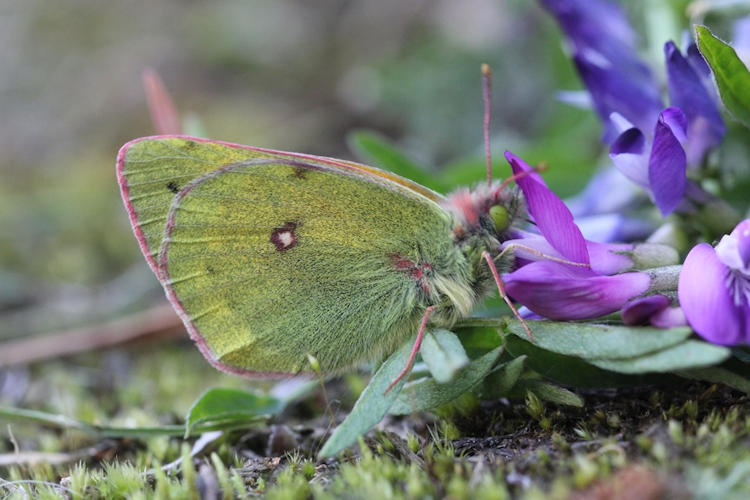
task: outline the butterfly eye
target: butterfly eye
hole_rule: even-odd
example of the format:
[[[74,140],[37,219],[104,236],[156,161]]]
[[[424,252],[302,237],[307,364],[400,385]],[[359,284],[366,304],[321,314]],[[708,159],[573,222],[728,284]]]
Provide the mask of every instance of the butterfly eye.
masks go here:
[[[508,228],[509,224],[509,214],[507,210],[504,206],[500,205],[495,205],[490,208],[489,213],[491,220],[492,220],[496,230],[499,233],[504,231]]]

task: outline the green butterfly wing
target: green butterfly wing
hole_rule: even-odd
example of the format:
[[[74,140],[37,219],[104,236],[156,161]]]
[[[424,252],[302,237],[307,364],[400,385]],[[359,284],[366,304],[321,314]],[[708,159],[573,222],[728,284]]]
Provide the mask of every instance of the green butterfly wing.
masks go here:
[[[181,189],[195,178],[225,166],[257,159],[275,159],[303,161],[310,164],[385,178],[434,201],[442,200],[442,196],[412,181],[372,167],[342,160],[259,148],[187,136],[155,136],[136,139],[126,144],[120,149],[117,160],[117,175],[122,197],[137,239],[149,265],[157,273],[156,256],[159,250],[167,214],[172,200]]]
[[[308,367],[308,353],[316,357],[325,371],[334,371],[393,349],[415,332],[425,306],[414,270],[399,265],[404,262],[429,262],[432,267],[451,272],[464,263],[451,238],[452,218],[433,199],[377,171],[343,167],[326,159],[287,156],[242,149],[235,155],[221,155],[221,147],[236,148],[212,142],[196,142],[185,148],[185,139],[146,139],[134,144],[143,151],[126,154],[124,163],[132,209],[145,241],[144,255],[160,245],[154,263],[169,297],[204,355],[218,368],[240,374],[274,374],[298,372]],[[173,194],[165,184],[193,176]],[[134,193],[136,184],[144,189],[138,198]],[[202,167],[207,157],[214,168]]]

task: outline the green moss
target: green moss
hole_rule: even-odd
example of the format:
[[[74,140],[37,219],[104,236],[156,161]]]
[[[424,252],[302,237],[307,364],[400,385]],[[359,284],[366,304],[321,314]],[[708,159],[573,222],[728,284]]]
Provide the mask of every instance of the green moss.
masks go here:
[[[204,473],[209,466],[223,498],[240,498],[255,494],[271,498],[475,498],[565,498],[573,492],[607,483],[636,463],[707,498],[712,490],[744,496],[750,468],[750,404],[745,397],[716,386],[698,384],[667,390],[615,396],[586,394],[587,406],[581,409],[559,407],[529,394],[525,401],[479,403],[472,397],[440,409],[440,417],[424,415],[387,419],[376,433],[363,440],[359,450],[322,463],[314,459],[331,425],[319,392],[289,408],[276,423],[288,425],[300,447],[279,458],[267,457],[269,429],[242,430],[227,434],[193,458],[188,457],[191,445],[178,438],[157,436],[142,440],[100,440],[76,431],[47,429],[27,423],[12,423],[13,436],[22,451],[33,450],[62,453],[96,447],[97,451],[58,465],[18,465],[0,470],[3,494],[13,498],[197,498]],[[82,356],[75,367],[55,362],[35,371],[36,383],[23,405],[71,415],[88,416],[106,424],[137,425],[179,422],[193,399],[208,385],[245,384],[241,380],[222,376],[206,365],[188,345],[136,353],[124,375],[106,380],[106,357]],[[328,382],[327,390],[337,412],[345,413],[340,401],[353,403],[349,387],[358,377],[351,376],[348,382]],[[12,441],[0,437],[3,453],[13,453]],[[166,472],[159,467],[182,457],[182,463]]]

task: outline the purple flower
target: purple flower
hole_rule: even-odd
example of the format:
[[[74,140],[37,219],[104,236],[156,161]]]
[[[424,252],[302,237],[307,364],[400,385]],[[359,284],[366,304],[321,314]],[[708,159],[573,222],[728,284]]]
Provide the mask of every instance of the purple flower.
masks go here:
[[[659,294],[644,297],[640,297],[631,301],[622,308],[621,314],[624,323],[628,325],[647,325],[649,324],[658,328],[670,328],[678,326],[684,326],[686,323],[686,319],[680,307],[671,307],[672,301],[669,297]]]
[[[681,144],[686,140],[686,117],[678,107],[668,107],[660,113],[654,129],[652,145],[639,128],[631,127],[622,132],[611,146],[610,156],[617,168],[628,178],[648,191],[664,216],[670,213],[681,203],[686,187],[686,156]]]
[[[613,165],[601,170],[592,177],[584,190],[573,198],[566,199],[566,204],[571,211],[579,228],[586,239],[603,242],[643,240],[649,236],[655,228],[653,222],[625,215],[629,209],[635,207],[643,197],[642,191],[635,186],[622,182],[622,175]]]
[[[750,219],[746,219],[738,224],[730,235],[724,235],[715,248],[706,243],[702,243],[694,247],[686,258],[679,278],[678,293],[680,303],[689,324],[700,335],[710,342],[723,345],[750,344]]]
[[[708,150],[721,142],[726,132],[718,107],[718,97],[711,80],[709,68],[693,43],[688,47],[687,56],[683,56],[672,41],[664,46],[671,106],[663,109],[660,89],[649,69],[637,55],[634,35],[622,10],[614,4],[601,0],[542,0],[543,5],[555,16],[565,33],[573,49],[572,58],[604,126],[604,142],[611,146],[610,155],[616,167],[631,180],[646,189],[664,216],[677,209],[686,194],[686,168],[699,165]]]
[[[726,131],[718,106],[718,96],[713,86],[708,66],[693,43],[688,47],[687,57],[683,56],[672,41],[668,41],[664,46],[671,106],[660,112],[652,137],[647,136],[644,128],[622,121],[623,131],[611,145],[610,156],[617,168],[631,180],[646,189],[663,215],[669,214],[679,206],[685,195],[687,186],[686,169],[700,164],[708,150],[720,144]]]
[[[628,255],[634,248],[633,244],[600,243],[584,240],[585,246],[589,261],[589,267],[598,274],[602,275],[619,273],[632,267],[633,261]],[[517,246],[514,256],[524,264],[540,260],[539,255],[542,254],[562,260],[568,260],[548,241],[545,236],[524,231],[516,231],[517,238],[505,241],[502,246]]]
[[[638,56],[636,50],[636,37],[622,9],[616,4],[601,0],[541,0],[544,7],[554,15],[571,45],[572,57],[581,78],[592,98],[593,104],[605,127],[604,141],[609,144],[617,137],[618,128],[612,114],[618,114],[639,128],[650,129],[663,106],[658,85],[648,66]]]
[[[538,261],[527,265],[503,277],[509,295],[535,313],[543,317],[556,320],[576,320],[594,318],[617,311],[633,297],[646,291],[650,282],[649,277],[642,273],[626,273],[610,276],[599,275],[585,268],[578,268],[552,261]]]
[[[726,131],[718,106],[718,96],[710,76],[710,70],[694,44],[689,45],[686,58],[682,55],[673,42],[669,40],[664,47],[668,79],[668,87],[671,104],[680,108],[685,114],[687,126],[685,143],[686,147],[687,165],[695,166],[700,163],[708,150],[720,144]]]
[[[535,313],[544,317],[561,320],[594,318],[619,310],[627,301],[645,292],[651,281],[647,274],[634,272],[611,275],[606,274],[621,271],[632,264],[622,252],[628,249],[629,245],[610,245],[587,242],[574,222],[571,213],[562,201],[549,189],[537,174],[531,174],[516,180],[525,196],[529,212],[541,234],[519,233],[521,240],[511,240],[504,243],[504,248],[513,245],[523,264],[518,270],[504,275],[503,279],[509,295]],[[532,169],[522,160],[506,150],[506,156],[515,174]],[[540,258],[539,253],[582,265],[578,266],[551,260],[547,257]]]

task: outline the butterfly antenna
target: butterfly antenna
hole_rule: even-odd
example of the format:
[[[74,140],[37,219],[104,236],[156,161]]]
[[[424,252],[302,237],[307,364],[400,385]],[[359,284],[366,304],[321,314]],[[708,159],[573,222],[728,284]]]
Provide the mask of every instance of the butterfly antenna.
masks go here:
[[[512,243],[505,245],[501,252],[493,259],[499,262],[506,253],[515,252],[516,250],[520,250],[536,256],[542,259],[558,262],[564,264],[578,267],[591,268],[590,263],[585,263],[577,262],[562,258],[542,252],[534,248],[518,243]]]
[[[492,179],[490,136],[491,106],[491,70],[488,64],[481,64],[482,82],[482,90],[484,105],[484,115],[483,128],[485,152],[487,171],[487,175],[488,185],[491,185]]]
[[[546,162],[534,167],[530,170],[525,170],[512,175],[509,177],[503,180],[499,187],[494,191],[494,196],[497,197],[499,193],[503,191],[509,184],[527,176],[533,173],[539,173],[544,171],[548,168]]]
[[[500,295],[510,308],[523,327],[530,341],[534,342],[534,337],[532,332],[528,325],[521,316],[517,309],[508,296],[505,290],[503,283],[492,258],[488,252],[482,252],[482,256],[486,261],[496,282]]]

